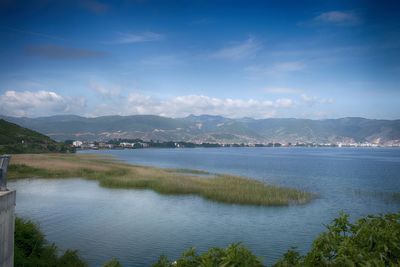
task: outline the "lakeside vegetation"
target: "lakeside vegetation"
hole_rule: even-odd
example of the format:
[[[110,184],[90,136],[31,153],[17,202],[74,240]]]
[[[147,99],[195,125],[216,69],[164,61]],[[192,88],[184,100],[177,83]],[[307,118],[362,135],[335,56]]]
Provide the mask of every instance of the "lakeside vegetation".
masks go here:
[[[44,178],[61,178],[78,177],[97,180],[101,186],[111,188],[122,188],[151,189],[161,194],[182,195],[197,195],[210,200],[226,203],[250,205],[275,206],[294,204],[303,204],[309,202],[315,196],[311,193],[289,188],[270,185],[244,177],[222,174],[210,174],[195,170],[169,169],[131,165],[116,161],[114,158],[106,156],[74,154],[23,154],[13,155],[8,171],[9,179],[37,177]]]
[[[56,245],[48,242],[37,224],[29,220],[17,217],[15,221],[14,248],[14,266],[19,267],[77,267],[87,267],[88,265],[79,254],[77,250],[67,250],[63,253],[61,253]],[[103,267],[123,267],[115,258],[104,264]]]
[[[60,256],[57,246],[48,242],[45,238],[44,234],[40,231],[39,226],[31,221],[20,218],[17,217],[15,221],[14,266],[19,267],[33,267],[40,266],[45,267],[49,266],[70,267],[86,267],[88,266],[81,258],[76,250],[67,250]]]
[[[272,266],[276,267],[349,266],[400,266],[400,213],[380,215],[371,215],[360,219],[354,223],[349,222],[349,215],[343,213],[326,226],[326,231],[322,233],[315,239],[309,252],[303,255],[291,248]],[[49,244],[45,239],[38,226],[30,221],[17,218],[15,232],[15,266],[31,267],[35,266],[50,267],[56,266],[67,267],[82,267],[87,266],[76,250],[68,250],[59,257],[57,247],[53,244]],[[242,244],[230,244],[227,248],[212,248],[200,254],[193,248],[184,252],[180,258],[172,261],[162,254],[152,267],[218,267],[223,266],[250,267],[260,267],[264,266],[262,258],[258,257]],[[122,267],[117,259],[113,259],[103,265],[103,267]]]
[[[319,235],[313,242],[311,249],[306,255],[300,255],[300,253],[292,249],[287,251],[273,266],[276,267],[287,267],[340,266],[400,266],[400,213],[381,215],[371,215],[360,219],[354,224],[349,222],[349,215],[342,213],[339,217],[335,218],[332,223],[326,226],[327,230]],[[212,248],[206,252],[199,254],[192,248],[185,252],[180,258],[175,261],[170,261],[165,256],[161,256],[158,261],[152,267],[195,267],[200,266],[204,267],[213,266],[246,266],[263,267],[262,260],[241,244],[233,244],[225,248]]]

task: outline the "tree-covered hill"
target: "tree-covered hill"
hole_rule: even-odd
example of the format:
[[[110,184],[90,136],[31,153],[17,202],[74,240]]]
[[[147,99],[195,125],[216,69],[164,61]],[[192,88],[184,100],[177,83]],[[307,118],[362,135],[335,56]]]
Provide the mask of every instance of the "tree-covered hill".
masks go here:
[[[47,136],[31,130],[20,126],[2,119],[0,119],[0,154],[28,153],[38,153],[61,152],[72,152],[72,149],[63,143],[59,143],[53,140]]]

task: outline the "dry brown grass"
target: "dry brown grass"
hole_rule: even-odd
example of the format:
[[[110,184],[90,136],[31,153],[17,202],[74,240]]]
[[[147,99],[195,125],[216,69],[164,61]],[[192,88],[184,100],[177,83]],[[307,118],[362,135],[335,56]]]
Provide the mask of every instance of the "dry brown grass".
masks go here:
[[[202,177],[203,172],[198,171],[165,169],[125,164],[117,161],[113,158],[106,156],[74,154],[24,154],[13,156],[9,170],[10,179],[33,177],[56,178],[79,177],[98,180],[101,186],[113,188],[124,188],[151,189],[162,194],[172,194],[176,195],[189,194],[198,195],[211,200],[225,203],[268,206],[273,205],[304,204],[312,200],[313,195],[309,193],[295,189],[268,185],[262,182],[239,176],[210,174],[206,177]]]
[[[11,164],[24,164],[32,167],[50,170],[73,170],[85,168],[90,168],[94,170],[100,171],[104,171],[110,168],[102,164],[107,162],[100,162],[103,160],[101,158],[97,159],[89,155],[80,155],[76,159],[67,154],[17,154],[12,156]]]

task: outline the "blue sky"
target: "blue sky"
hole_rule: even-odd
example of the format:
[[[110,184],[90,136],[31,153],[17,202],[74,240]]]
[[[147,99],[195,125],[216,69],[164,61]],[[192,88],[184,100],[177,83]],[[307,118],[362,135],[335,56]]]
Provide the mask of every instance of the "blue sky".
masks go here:
[[[37,117],[58,114],[76,114],[84,116],[150,114],[174,117],[205,114],[220,115],[231,117],[289,117],[319,119],[352,116],[385,119],[400,119],[400,4],[396,1],[217,1],[148,1],[144,0],[130,1],[54,1],[48,0],[6,1],[0,3],[0,115]]]

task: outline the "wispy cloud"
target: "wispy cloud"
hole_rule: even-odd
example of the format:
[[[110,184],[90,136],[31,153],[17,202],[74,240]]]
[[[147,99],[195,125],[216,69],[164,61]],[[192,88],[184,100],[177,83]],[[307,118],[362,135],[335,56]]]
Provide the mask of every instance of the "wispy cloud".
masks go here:
[[[10,31],[27,35],[30,35],[45,38],[49,39],[58,40],[64,41],[66,39],[56,36],[39,32],[33,31],[24,30],[12,27],[4,26],[0,26],[0,29],[4,29]]]
[[[182,62],[182,60],[176,56],[174,55],[160,55],[162,56],[157,56],[144,59],[141,62],[142,64],[156,66],[169,66],[178,64]]]
[[[262,92],[277,94],[297,94],[301,92],[301,90],[300,89],[284,87],[268,87],[261,90],[264,91]]]
[[[115,87],[106,87],[95,82],[90,82],[90,89],[99,94],[103,97],[107,98],[111,98],[119,96],[121,91],[119,88]]]
[[[314,96],[310,96],[306,94],[302,94],[301,97],[302,101],[307,105],[309,106],[313,106],[317,104],[330,104],[334,103],[334,99],[330,98],[321,98]]]
[[[83,109],[86,105],[85,98],[78,98],[64,97],[54,92],[41,90],[39,91],[19,91],[9,90],[0,95],[0,113],[5,115],[16,116],[40,116],[52,114],[71,113],[82,113]]]
[[[215,52],[210,55],[211,58],[221,59],[234,60],[242,59],[250,57],[253,57],[256,53],[258,51],[261,49],[261,44],[255,38],[251,37],[242,42],[234,43],[219,50]]]
[[[280,62],[270,65],[258,65],[245,67],[244,71],[245,70],[253,76],[259,77],[270,76],[281,76],[287,73],[289,73],[301,71],[306,68],[306,64],[301,61],[289,61],[285,62]]]
[[[272,70],[278,72],[290,72],[303,70],[305,68],[305,64],[303,62],[299,61],[293,61],[289,62],[285,62],[279,63],[273,66]]]
[[[352,12],[344,11],[328,11],[330,12],[325,12],[320,14],[314,18],[314,21],[324,23],[326,23],[338,25],[353,25],[357,24],[361,22],[361,20],[357,15]]]
[[[144,32],[138,33],[118,33],[115,39],[111,41],[104,42],[104,43],[109,44],[128,44],[146,42],[151,42],[160,41],[164,39],[164,35],[159,33],[148,31]]]
[[[70,47],[49,44],[48,45],[27,46],[26,51],[29,55],[34,56],[42,57],[52,59],[72,59],[95,58],[104,57],[108,53],[99,51],[84,49]]]

